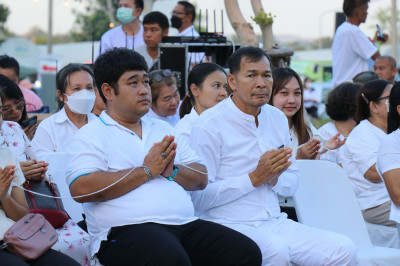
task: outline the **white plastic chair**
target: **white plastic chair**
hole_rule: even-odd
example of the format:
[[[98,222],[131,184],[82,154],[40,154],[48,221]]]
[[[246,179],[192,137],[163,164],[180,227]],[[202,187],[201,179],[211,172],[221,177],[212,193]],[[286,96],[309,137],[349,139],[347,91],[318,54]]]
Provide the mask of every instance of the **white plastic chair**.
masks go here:
[[[358,255],[357,259],[359,265],[400,265],[400,250],[398,249],[374,246],[371,241],[355,195],[351,184],[344,170],[336,164],[327,161],[313,160],[298,160],[297,162],[300,172],[300,177],[298,189],[293,197],[297,215],[299,222],[312,227],[343,234],[352,239],[358,249]]]

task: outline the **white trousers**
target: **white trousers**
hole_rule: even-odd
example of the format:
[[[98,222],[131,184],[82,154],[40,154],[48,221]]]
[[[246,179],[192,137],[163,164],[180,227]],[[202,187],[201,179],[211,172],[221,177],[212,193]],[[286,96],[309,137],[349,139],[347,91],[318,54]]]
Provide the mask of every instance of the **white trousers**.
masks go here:
[[[290,265],[290,263],[307,266],[316,265],[356,265],[357,259],[357,249],[354,244],[347,236],[317,229],[295,222],[282,215],[280,218],[258,223],[248,224],[238,224],[224,223],[224,225],[242,233],[250,238],[258,244],[261,250],[263,258],[263,265]]]

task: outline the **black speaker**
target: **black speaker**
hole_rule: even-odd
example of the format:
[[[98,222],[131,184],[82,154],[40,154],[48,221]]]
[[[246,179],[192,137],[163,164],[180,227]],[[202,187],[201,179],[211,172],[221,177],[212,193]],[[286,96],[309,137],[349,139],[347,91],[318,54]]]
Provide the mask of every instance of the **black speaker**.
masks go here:
[[[335,21],[335,28],[334,32],[336,32],[337,28],[344,22],[346,21],[346,17],[344,13],[342,12],[336,12]]]

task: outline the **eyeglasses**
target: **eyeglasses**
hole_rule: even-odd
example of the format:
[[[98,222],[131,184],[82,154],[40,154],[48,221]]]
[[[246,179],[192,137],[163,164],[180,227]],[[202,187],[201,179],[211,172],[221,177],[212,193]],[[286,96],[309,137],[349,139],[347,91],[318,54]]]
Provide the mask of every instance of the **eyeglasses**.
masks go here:
[[[12,114],[13,110],[13,109],[22,111],[25,106],[25,102],[22,100],[17,100],[14,104],[5,106],[2,107],[2,112],[3,116],[7,116]]]
[[[187,14],[183,12],[172,12],[172,15],[177,16],[183,16],[181,15],[185,16]]]
[[[170,77],[174,74],[168,69],[164,69],[166,70],[160,70],[152,72],[149,75],[151,81],[150,82],[150,83],[154,81],[156,82],[160,82],[162,81],[164,77]]]
[[[381,97],[375,100],[375,102],[380,101],[378,100],[389,99],[390,96],[383,96],[385,97]]]

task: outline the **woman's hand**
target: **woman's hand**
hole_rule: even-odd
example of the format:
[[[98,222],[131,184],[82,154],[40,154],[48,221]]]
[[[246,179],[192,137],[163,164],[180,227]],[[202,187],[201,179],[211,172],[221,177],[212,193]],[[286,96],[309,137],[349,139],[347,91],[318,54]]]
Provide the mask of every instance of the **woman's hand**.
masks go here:
[[[23,173],[26,180],[30,179],[33,180],[39,181],[43,179],[48,168],[47,167],[49,164],[43,161],[30,160],[28,161],[20,162],[21,169]]]
[[[304,144],[299,146],[297,150],[296,159],[315,159],[321,146],[320,143],[321,141],[317,139],[311,139]]]
[[[0,166],[0,200],[2,203],[7,196],[11,183],[15,176],[14,177],[15,170],[15,166],[11,165],[7,165],[9,166],[6,166],[2,169]]]
[[[34,125],[33,125],[29,127],[27,127],[23,129],[27,137],[31,140],[33,139],[35,133],[37,128],[37,124],[36,124]]]
[[[336,135],[332,137],[328,140],[326,142],[324,146],[324,148],[329,149],[327,150],[332,150],[336,149],[340,147],[345,143],[346,139],[341,140],[339,136],[340,136],[340,133],[337,133]]]

